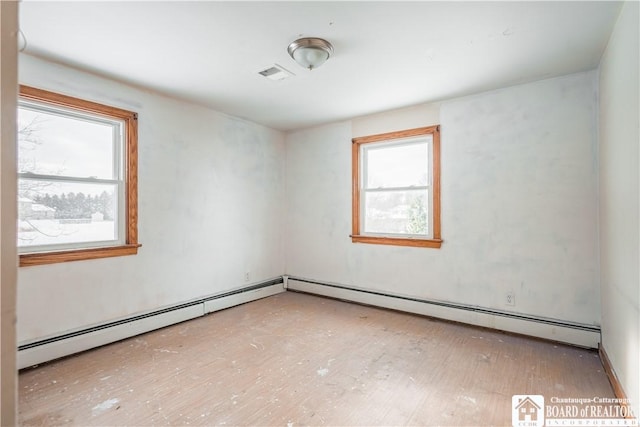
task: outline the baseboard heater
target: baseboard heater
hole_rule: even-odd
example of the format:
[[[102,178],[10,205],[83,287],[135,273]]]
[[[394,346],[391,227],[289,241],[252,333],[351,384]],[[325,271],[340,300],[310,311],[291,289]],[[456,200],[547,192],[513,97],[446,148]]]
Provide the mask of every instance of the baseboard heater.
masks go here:
[[[600,341],[600,328],[597,326],[491,309],[481,307],[415,298],[314,280],[290,276],[284,276],[286,290],[303,292],[407,312],[525,335],[566,343],[589,348],[597,348]]]
[[[288,290],[325,296],[358,303],[386,308],[541,338],[589,348],[597,348],[600,341],[600,327],[558,320],[447,302],[415,298],[291,276],[282,276],[238,289],[180,304],[42,339],[21,343],[18,347],[17,366],[21,369],[104,345],[202,316],[206,314],[277,294]]]
[[[17,365],[21,369],[90,349],[191,319],[213,312],[277,294],[285,291],[282,276],[242,288],[209,296],[188,302],[105,323],[55,336],[22,343],[18,346]]]

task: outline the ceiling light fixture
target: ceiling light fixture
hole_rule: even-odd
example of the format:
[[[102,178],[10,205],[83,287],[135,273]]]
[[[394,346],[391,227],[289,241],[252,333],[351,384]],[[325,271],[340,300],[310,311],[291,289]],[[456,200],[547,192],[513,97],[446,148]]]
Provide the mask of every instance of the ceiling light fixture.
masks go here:
[[[296,40],[289,45],[287,50],[290,55],[298,64],[307,69],[312,70],[322,65],[330,57],[333,52],[333,46],[326,40],[319,38],[307,37],[309,38],[301,38]]]

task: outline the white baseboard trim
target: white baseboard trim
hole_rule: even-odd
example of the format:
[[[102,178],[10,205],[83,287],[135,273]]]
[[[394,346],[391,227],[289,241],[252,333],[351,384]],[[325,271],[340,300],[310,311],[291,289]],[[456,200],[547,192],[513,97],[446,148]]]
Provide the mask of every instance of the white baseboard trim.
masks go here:
[[[204,313],[206,314],[249,302],[271,296],[280,293],[285,292],[284,286],[281,282],[280,284],[268,286],[244,292],[227,297],[204,301]]]
[[[597,326],[580,324],[551,319],[542,318],[474,307],[433,301],[422,300],[395,295],[384,294],[363,289],[350,288],[345,286],[288,276],[287,281],[287,290],[310,293],[375,306],[484,327],[556,341],[589,348],[597,348],[600,341],[600,330]]]
[[[17,361],[18,369],[20,369],[49,361],[97,347],[157,329],[204,315],[202,303],[149,317],[143,318],[118,325],[50,342],[18,351]]]
[[[34,341],[20,343],[18,348],[17,361],[18,369],[21,369],[108,344],[158,329],[202,316],[208,313],[228,308],[277,294],[285,291],[281,278],[244,288],[207,297],[199,300],[139,315],[126,318],[85,329],[78,330],[61,335]]]

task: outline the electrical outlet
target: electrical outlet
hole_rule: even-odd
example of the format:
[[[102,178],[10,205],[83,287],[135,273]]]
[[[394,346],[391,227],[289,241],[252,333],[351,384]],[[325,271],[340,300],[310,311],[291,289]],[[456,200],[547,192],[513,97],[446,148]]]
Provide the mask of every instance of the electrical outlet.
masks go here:
[[[515,306],[515,293],[513,292],[507,292],[505,295],[505,304],[511,306]]]
[[[250,272],[245,272],[245,274],[244,278],[245,282],[249,282],[250,280]]]

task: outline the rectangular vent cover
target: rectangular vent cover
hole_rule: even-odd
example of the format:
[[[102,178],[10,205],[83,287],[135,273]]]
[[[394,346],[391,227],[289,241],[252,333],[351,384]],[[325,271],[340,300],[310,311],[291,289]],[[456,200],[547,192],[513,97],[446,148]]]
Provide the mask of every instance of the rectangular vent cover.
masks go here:
[[[282,80],[294,75],[294,74],[290,72],[282,67],[276,64],[272,66],[257,73],[271,80],[277,81]]]

